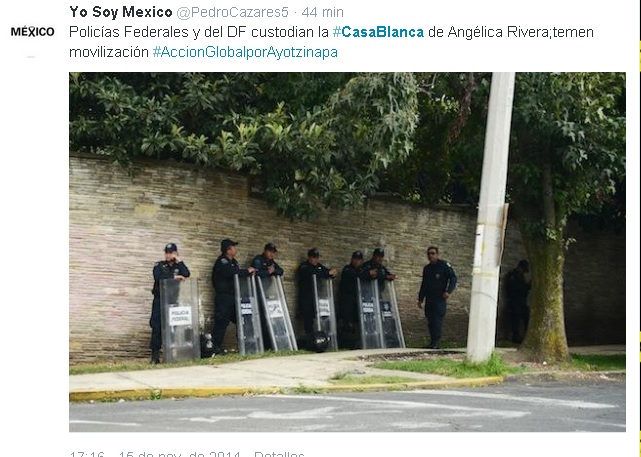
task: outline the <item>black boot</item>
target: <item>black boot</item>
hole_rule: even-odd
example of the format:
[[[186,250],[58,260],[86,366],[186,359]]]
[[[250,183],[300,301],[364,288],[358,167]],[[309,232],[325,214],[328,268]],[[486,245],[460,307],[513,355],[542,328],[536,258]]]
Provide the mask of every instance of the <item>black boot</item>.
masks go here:
[[[159,349],[152,349],[152,353],[150,363],[153,364],[159,364],[160,362]]]

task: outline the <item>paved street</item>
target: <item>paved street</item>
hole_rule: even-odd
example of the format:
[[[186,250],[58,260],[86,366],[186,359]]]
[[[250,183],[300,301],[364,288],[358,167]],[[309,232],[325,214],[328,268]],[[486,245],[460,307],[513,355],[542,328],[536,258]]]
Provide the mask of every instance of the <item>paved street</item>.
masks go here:
[[[542,432],[625,432],[625,381],[584,382],[511,383],[483,388],[447,390],[431,390],[320,395],[289,395],[144,401],[112,403],[69,404],[69,431],[74,432],[155,432],[159,431],[180,432],[241,432],[252,431],[271,432],[334,431],[367,432],[487,431]]]

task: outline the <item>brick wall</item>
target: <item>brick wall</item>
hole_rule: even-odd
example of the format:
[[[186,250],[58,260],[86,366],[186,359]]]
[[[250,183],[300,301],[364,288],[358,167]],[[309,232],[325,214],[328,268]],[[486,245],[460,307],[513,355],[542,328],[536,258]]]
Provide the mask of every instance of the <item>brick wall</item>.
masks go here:
[[[465,342],[467,331],[476,212],[473,208],[428,209],[381,199],[372,199],[362,208],[348,211],[328,210],[312,222],[293,222],[279,217],[261,200],[249,194],[247,182],[243,176],[179,164],[140,162],[134,176],[100,158],[69,157],[70,198],[69,202],[70,264],[69,279],[70,363],[147,356],[150,331],[148,324],[151,303],[152,269],[154,262],[163,258],[163,247],[168,242],[177,242],[181,256],[200,283],[202,311],[210,327],[213,305],[210,270],[219,252],[219,240],[227,236],[240,242],[238,259],[244,266],[270,240],[280,248],[277,260],[285,271],[284,284],[291,313],[295,308],[294,272],[310,247],[319,247],[322,264],[339,269],[348,262],[352,251],[360,249],[369,257],[374,246],[385,247],[387,267],[399,276],[396,286],[405,337],[408,342],[420,342],[428,334],[425,319],[414,305],[427,245],[439,246],[442,258],[452,263],[459,277],[459,287],[449,303],[444,332],[445,340]],[[566,283],[566,317],[568,336],[582,342],[623,342],[625,323],[625,286],[614,290],[605,284],[617,278],[625,278],[625,236],[594,237],[576,244],[568,257]],[[509,223],[504,260],[506,268],[511,268],[524,254],[518,230]],[[226,345],[234,346],[234,327],[229,325]],[[506,327],[499,321],[499,339],[503,338]],[[585,287],[586,280],[595,285],[589,292]],[[595,249],[604,249],[603,256],[594,255]]]

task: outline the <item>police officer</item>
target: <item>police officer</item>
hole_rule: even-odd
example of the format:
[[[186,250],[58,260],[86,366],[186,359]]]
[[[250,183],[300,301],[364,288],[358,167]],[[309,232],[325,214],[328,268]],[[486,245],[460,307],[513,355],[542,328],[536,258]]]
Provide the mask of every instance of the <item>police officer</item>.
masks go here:
[[[176,243],[168,243],[165,247],[165,260],[156,262],[153,268],[154,285],[152,291],[153,297],[152,310],[150,320],[150,325],[152,329],[150,348],[152,352],[151,359],[151,363],[157,364],[160,363],[159,351],[162,346],[161,321],[160,296],[160,281],[166,279],[173,279],[181,281],[190,276],[190,272],[182,260],[179,259]],[[173,298],[177,298],[178,289],[168,283],[167,291],[177,295]],[[169,301],[173,302],[172,297],[168,297]]]
[[[382,263],[384,258],[384,250],[381,248],[375,248],[372,255],[372,258],[363,265],[363,270],[361,274],[361,279],[368,280],[372,280],[377,279],[381,290],[383,290],[385,281],[386,279],[392,281],[396,279],[396,275],[392,274]]]
[[[242,269],[235,258],[237,251],[236,247],[238,243],[228,239],[221,240],[221,254],[216,260],[212,272],[212,281],[215,292],[215,299],[214,322],[212,334],[213,346],[213,351],[214,355],[222,353],[222,345],[225,333],[230,321],[236,323],[236,303],[235,294],[234,277],[237,273],[241,277],[246,277],[255,273],[256,269],[252,267],[246,269]]]
[[[297,271],[298,293],[298,315],[303,317],[304,331],[307,338],[310,338],[314,331],[314,321],[316,317],[315,302],[313,283],[313,276],[317,276],[321,278],[334,278],[336,275],[336,268],[329,269],[320,263],[320,254],[318,248],[313,248],[308,251],[306,260],[300,264]]]
[[[276,247],[273,243],[267,243],[264,247],[263,253],[254,257],[252,261],[252,265],[256,270],[256,275],[263,278],[275,275],[278,276],[283,276],[283,270],[274,260],[275,255],[278,251]]]
[[[420,309],[425,300],[425,315],[427,319],[431,341],[427,348],[434,349],[439,349],[442,332],[442,325],[444,317],[446,313],[446,302],[455,289],[457,282],[457,277],[451,265],[448,263],[438,258],[439,252],[437,247],[431,246],[427,250],[427,257],[429,262],[423,269],[422,281],[418,296],[417,305]]]
[[[339,288],[338,313],[340,331],[339,332],[339,342],[343,348],[348,348],[352,349],[356,347],[356,342],[358,339],[359,317],[358,306],[358,278],[360,278],[363,271],[363,255],[361,251],[355,251],[352,255],[350,263],[342,269]]]
[[[507,312],[511,322],[512,334],[512,342],[518,344],[522,342],[520,335],[520,322],[524,322],[525,331],[527,331],[529,321],[530,311],[527,300],[528,294],[531,287],[531,281],[524,276],[529,272],[529,262],[526,260],[520,260],[516,268],[507,273],[505,280],[505,287],[507,303]]]
[[[264,247],[263,253],[254,257],[252,261],[252,265],[256,270],[256,274],[261,280],[273,276],[282,276],[284,272],[282,268],[275,262],[274,257],[278,251],[276,246],[272,243],[267,243]],[[267,329],[267,319],[266,312],[260,312],[264,349],[267,350],[273,348],[270,335]],[[262,304],[264,310],[266,304]],[[262,303],[262,299],[259,296],[259,299]]]

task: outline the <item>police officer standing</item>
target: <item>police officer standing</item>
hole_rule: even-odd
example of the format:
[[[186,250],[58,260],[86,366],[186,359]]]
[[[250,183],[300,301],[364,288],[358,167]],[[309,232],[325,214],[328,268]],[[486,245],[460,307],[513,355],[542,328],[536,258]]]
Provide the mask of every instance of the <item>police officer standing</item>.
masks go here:
[[[261,280],[273,276],[282,276],[284,272],[282,268],[275,262],[274,257],[278,251],[276,246],[272,243],[267,243],[264,247],[263,253],[254,257],[252,261],[252,265],[256,270],[256,274]],[[267,320],[266,311],[260,313],[264,350],[272,349],[271,338],[267,329]],[[265,304],[262,302],[263,310],[265,310]],[[259,301],[263,301],[259,295]]]
[[[311,337],[314,331],[314,321],[316,317],[315,302],[313,283],[313,277],[317,276],[321,278],[334,278],[336,275],[336,268],[329,269],[320,263],[320,254],[318,248],[313,248],[308,251],[306,260],[300,264],[297,272],[298,292],[298,314],[303,317],[304,330],[307,338]]]
[[[358,284],[357,280],[361,277],[363,270],[363,255],[361,251],[355,251],[352,255],[350,264],[346,265],[342,270],[339,288],[338,314],[339,322],[339,342],[343,348],[348,348],[352,349],[356,347],[355,343],[358,339],[359,318],[358,305]]]
[[[368,280],[372,280],[377,279],[381,290],[384,288],[385,279],[392,281],[396,279],[396,275],[392,274],[382,263],[384,258],[384,250],[381,248],[375,248],[372,255],[372,258],[363,265],[363,270],[361,274],[361,279]]]
[[[505,280],[505,287],[507,303],[507,311],[510,318],[512,331],[512,342],[518,344],[522,342],[520,335],[520,322],[524,322],[525,331],[527,331],[529,321],[530,311],[527,301],[528,294],[531,287],[531,281],[524,276],[529,272],[529,262],[526,260],[520,260],[516,268],[507,273]]]
[[[222,353],[222,344],[224,339],[225,333],[230,321],[236,323],[236,306],[234,277],[237,273],[241,277],[246,277],[255,273],[256,269],[252,267],[246,269],[242,269],[235,258],[237,251],[235,246],[239,244],[229,239],[223,239],[221,242],[221,254],[216,260],[212,272],[212,281],[215,292],[215,299],[214,322],[212,334],[213,346],[213,351],[214,355]]]
[[[434,349],[439,349],[442,332],[442,325],[444,317],[446,313],[446,302],[455,289],[457,282],[457,277],[451,265],[448,263],[438,258],[439,252],[437,247],[431,246],[427,250],[427,257],[429,262],[423,269],[422,281],[418,296],[417,305],[420,309],[425,300],[425,315],[427,319],[431,341],[427,348]]]
[[[181,281],[190,276],[190,272],[182,260],[179,259],[176,243],[168,243],[165,247],[165,260],[156,262],[153,268],[154,285],[152,291],[153,297],[152,310],[150,320],[150,325],[152,329],[150,348],[152,352],[151,359],[151,363],[157,364],[160,363],[160,358],[159,353],[162,346],[161,319],[160,294],[160,280],[173,279]],[[178,292],[178,289],[173,292]]]

